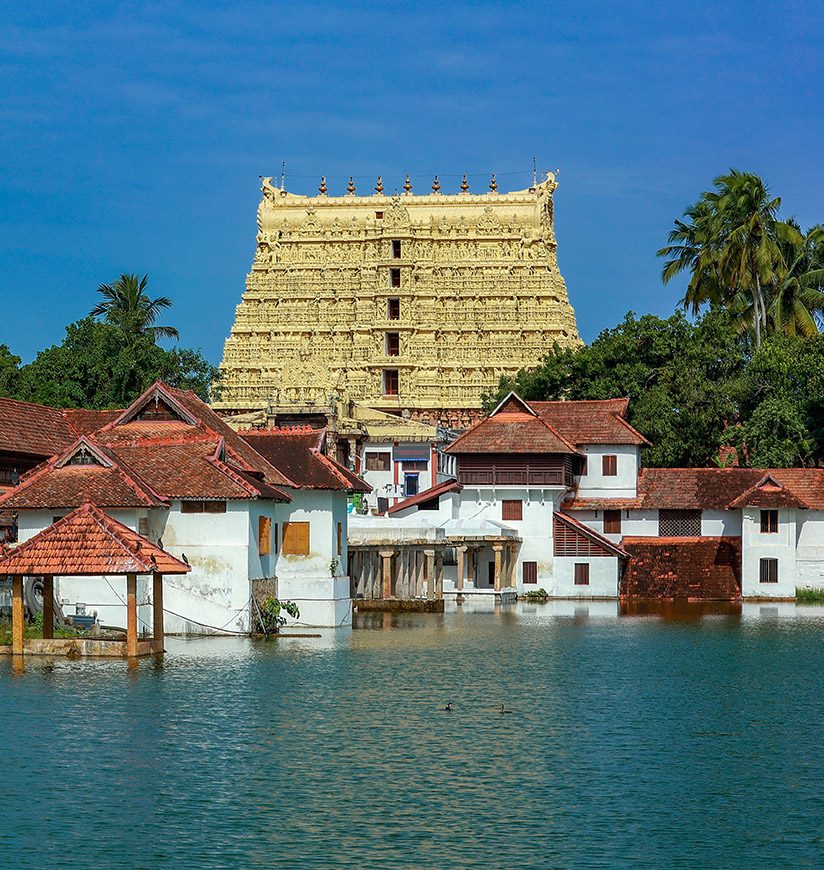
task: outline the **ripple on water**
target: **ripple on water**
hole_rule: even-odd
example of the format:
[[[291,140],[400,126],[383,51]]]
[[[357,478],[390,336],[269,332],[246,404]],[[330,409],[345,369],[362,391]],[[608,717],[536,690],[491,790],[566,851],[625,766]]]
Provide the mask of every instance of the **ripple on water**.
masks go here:
[[[594,602],[587,606],[521,605],[488,613],[457,612],[370,619],[353,632],[325,632],[323,638],[268,642],[233,639],[170,640],[167,657],[138,663],[28,659],[23,675],[0,661],[4,744],[4,800],[0,867],[295,867],[816,866],[823,863],[820,731],[824,611],[806,608],[685,613],[619,615],[616,604]]]

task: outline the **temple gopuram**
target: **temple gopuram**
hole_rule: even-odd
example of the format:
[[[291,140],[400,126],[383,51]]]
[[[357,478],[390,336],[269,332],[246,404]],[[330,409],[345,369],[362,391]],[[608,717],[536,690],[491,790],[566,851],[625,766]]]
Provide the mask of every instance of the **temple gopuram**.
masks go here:
[[[223,356],[223,393],[214,407],[226,416],[270,409],[303,411],[343,400],[426,424],[461,430],[479,418],[482,393],[496,388],[500,376],[539,362],[555,342],[562,346],[580,345],[574,313],[557,263],[553,216],[554,175],[524,190],[500,193],[494,175],[485,193],[471,193],[465,175],[457,194],[443,193],[437,176],[425,196],[414,193],[408,176],[401,192],[388,195],[379,176],[373,193],[359,194],[351,178],[345,196],[329,196],[324,178],[316,196],[295,195],[263,178],[255,257]]]

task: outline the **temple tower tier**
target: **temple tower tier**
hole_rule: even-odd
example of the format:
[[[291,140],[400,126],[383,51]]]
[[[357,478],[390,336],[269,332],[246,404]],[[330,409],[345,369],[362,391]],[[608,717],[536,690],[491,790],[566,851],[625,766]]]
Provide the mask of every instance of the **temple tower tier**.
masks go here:
[[[435,184],[430,195],[382,193],[360,196],[353,190],[341,197],[327,196],[324,182],[317,197],[295,195],[263,179],[255,257],[224,353],[222,395],[214,406],[224,413],[329,403],[331,397],[344,398],[382,410],[452,427],[462,427],[477,417],[483,392],[495,389],[500,376],[539,362],[555,343],[571,347],[580,344],[573,310],[557,263],[553,216],[554,177],[549,173],[543,182],[523,191],[446,194]]]

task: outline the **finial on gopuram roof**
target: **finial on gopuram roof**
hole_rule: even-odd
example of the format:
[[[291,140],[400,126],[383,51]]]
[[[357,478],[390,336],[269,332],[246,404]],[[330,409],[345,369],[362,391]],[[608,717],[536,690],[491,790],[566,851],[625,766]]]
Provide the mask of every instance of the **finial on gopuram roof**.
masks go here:
[[[322,176],[320,185],[318,189],[321,195],[326,195],[327,189],[326,176]]]
[[[495,173],[492,173],[491,180],[489,186],[490,191],[496,192],[498,188],[498,182],[497,184]]]
[[[435,175],[433,180],[432,187],[432,191],[435,193],[439,193],[441,189],[441,185],[439,181],[439,176]]]
[[[382,176],[378,174],[375,189],[375,194],[382,194],[384,191],[384,186],[382,180]]]
[[[354,195],[356,191],[356,188],[353,180],[353,176],[349,176],[349,181],[347,187],[347,193],[350,195]]]
[[[464,174],[461,181],[460,188],[463,193],[468,193],[469,189],[469,185],[467,181],[467,176]]]
[[[403,187],[406,194],[410,194],[412,190],[412,184],[409,176],[407,173]]]

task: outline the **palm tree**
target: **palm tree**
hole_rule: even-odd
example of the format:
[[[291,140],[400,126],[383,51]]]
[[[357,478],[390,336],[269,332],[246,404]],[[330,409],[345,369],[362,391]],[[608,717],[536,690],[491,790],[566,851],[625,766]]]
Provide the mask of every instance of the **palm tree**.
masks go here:
[[[141,335],[149,335],[155,340],[162,338],[179,339],[179,334],[176,328],[169,326],[157,326],[155,322],[162,310],[170,308],[172,304],[171,300],[164,295],[151,300],[146,293],[148,279],[146,274],[141,278],[135,274],[122,274],[113,284],[101,284],[97,291],[104,297],[90,312],[90,317],[103,317],[106,322],[120,329],[130,344]]]
[[[805,236],[795,220],[776,223],[777,238],[782,261],[777,281],[772,291],[768,313],[774,329],[789,335],[812,336],[819,331],[819,320],[824,310],[824,226],[813,227]]]
[[[714,191],[704,192],[698,202],[685,211],[686,221],[676,221],[674,230],[669,233],[670,244],[658,251],[658,255],[668,257],[661,276],[666,283],[681,272],[690,271],[691,277],[682,304],[696,312],[702,304],[720,305],[728,309],[743,327],[743,317],[751,323],[758,347],[767,325],[765,290],[776,280],[776,270],[781,258],[775,236],[776,213],[780,205],[780,198],[771,198],[767,187],[757,175],[731,170],[728,174],[717,177],[713,183]]]

